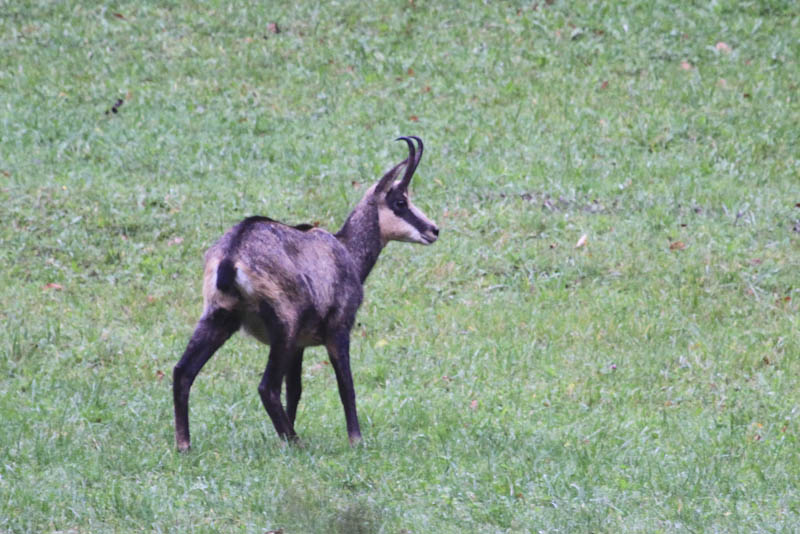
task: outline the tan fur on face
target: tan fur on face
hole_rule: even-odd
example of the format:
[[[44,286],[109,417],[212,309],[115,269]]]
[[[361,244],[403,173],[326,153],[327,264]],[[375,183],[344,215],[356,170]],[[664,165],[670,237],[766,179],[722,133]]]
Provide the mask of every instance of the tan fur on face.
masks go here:
[[[393,211],[383,203],[378,209],[381,242],[384,246],[390,241],[423,242],[422,238],[418,230],[401,218],[395,215]]]

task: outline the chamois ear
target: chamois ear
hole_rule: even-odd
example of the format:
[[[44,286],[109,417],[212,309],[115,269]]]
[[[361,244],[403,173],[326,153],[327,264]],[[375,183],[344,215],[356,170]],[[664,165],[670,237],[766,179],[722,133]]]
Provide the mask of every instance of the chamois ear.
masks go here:
[[[401,183],[401,187],[407,187],[419,161],[419,157],[416,157],[416,152],[413,141],[408,137],[403,136],[396,140],[403,140],[408,144],[409,150],[409,154],[408,158],[398,164],[389,171],[381,178],[376,187],[376,192],[383,192],[387,191],[395,181],[399,175],[401,170],[405,167],[405,172]],[[413,138],[419,141],[419,138],[415,137]],[[422,146],[420,140],[420,148]]]

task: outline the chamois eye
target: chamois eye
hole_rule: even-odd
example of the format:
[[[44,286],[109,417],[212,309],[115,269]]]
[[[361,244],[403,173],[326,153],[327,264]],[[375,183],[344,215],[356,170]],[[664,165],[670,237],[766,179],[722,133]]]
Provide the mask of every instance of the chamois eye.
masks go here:
[[[398,209],[403,209],[407,208],[407,203],[404,199],[400,199],[396,201],[395,206]]]

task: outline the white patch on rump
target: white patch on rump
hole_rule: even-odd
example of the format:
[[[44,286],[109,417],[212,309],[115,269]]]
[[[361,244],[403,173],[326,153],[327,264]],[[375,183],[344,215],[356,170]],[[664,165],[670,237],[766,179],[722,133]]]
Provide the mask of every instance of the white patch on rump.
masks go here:
[[[254,290],[253,285],[250,279],[244,271],[237,264],[236,269],[236,276],[235,280],[237,285],[242,291],[248,295],[253,295],[255,291]]]

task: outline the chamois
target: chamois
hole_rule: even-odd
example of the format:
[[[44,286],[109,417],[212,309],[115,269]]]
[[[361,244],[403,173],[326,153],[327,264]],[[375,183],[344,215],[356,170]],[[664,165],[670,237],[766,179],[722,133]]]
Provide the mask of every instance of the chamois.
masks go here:
[[[290,226],[262,216],[248,217],[229,230],[206,252],[203,285],[204,308],[186,349],[173,371],[173,387],[176,443],[179,451],[190,449],[188,402],[191,385],[204,364],[240,327],[270,348],[267,366],[257,390],[279,437],[291,441],[297,441],[294,423],[301,392],[301,371],[304,348],[325,344],[336,378],[344,410],[350,444],[361,441],[349,355],[350,332],[363,297],[363,285],[384,246],[391,240],[430,244],[437,240],[440,229],[409,200],[408,186],[422,156],[423,143],[417,136],[397,138],[408,143],[409,156],[390,170],[367,191],[336,234],[308,225]],[[286,410],[281,403],[281,390],[284,379],[286,383]]]

